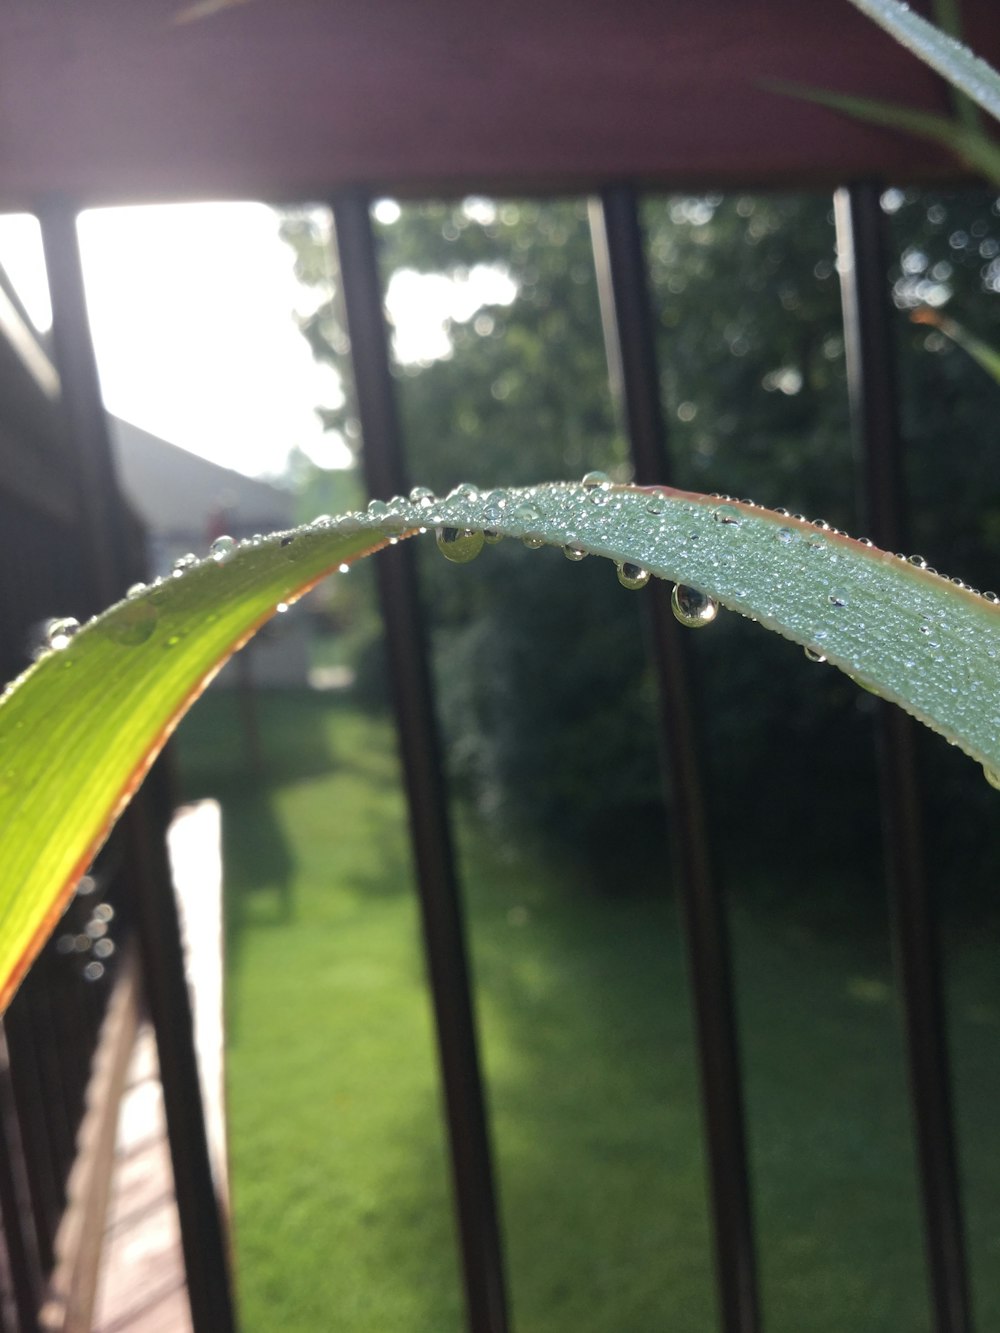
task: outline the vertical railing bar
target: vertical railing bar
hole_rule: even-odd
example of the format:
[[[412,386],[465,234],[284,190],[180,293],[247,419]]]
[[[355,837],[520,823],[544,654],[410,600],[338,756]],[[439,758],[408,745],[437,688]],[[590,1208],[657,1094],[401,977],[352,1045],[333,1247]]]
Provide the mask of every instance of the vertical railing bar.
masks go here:
[[[670,782],[673,836],[676,849],[689,973],[693,994],[708,1161],[720,1320],[724,1333],[755,1333],[760,1324],[740,1060],[734,1010],[731,961],[725,905],[711,857],[702,768],[695,731],[684,632],[671,615],[669,589],[655,580],[646,591],[654,661],[661,699],[661,747]],[[668,484],[670,472],[645,255],[636,194],[629,186],[609,187],[591,208],[592,236],[612,375],[619,376],[637,483]]]
[[[23,1174],[24,1152],[14,1099],[6,1037],[0,1020],[0,1213],[3,1219],[9,1261],[13,1300],[20,1333],[35,1333],[43,1291],[43,1283],[39,1257],[35,1248],[33,1230],[29,1227],[27,1189]]]
[[[501,1333],[507,1326],[503,1259],[466,947],[423,619],[419,604],[415,557],[408,543],[379,555],[377,571],[400,741],[446,1109],[469,1325],[473,1333]],[[347,192],[333,200],[333,216],[363,442],[363,466],[370,495],[383,498],[407,491],[408,485],[390,367],[382,291],[367,195]]]
[[[129,844],[144,986],[156,1036],[191,1313],[196,1333],[225,1333],[235,1327],[230,1275],[227,1225],[213,1180],[205,1126],[176,901],[169,872],[162,819],[152,812],[169,808],[162,763],[151,772],[146,787],[121,820]],[[87,313],[75,210],[62,200],[48,202],[39,212],[53,312],[53,336],[64,413],[73,447],[84,529],[95,564],[92,593],[100,603],[121,594],[130,567],[124,505],[117,484]]]
[[[905,1033],[931,1299],[936,1333],[970,1333],[972,1322],[955,1142],[938,923],[926,878],[914,724],[901,710],[880,700],[879,725],[879,785],[894,953],[905,1015]],[[848,382],[856,444],[859,452],[862,507],[871,539],[888,550],[906,549],[905,492],[887,278],[887,249],[879,186],[867,182],[838,190],[834,203],[843,303]]]
[[[25,1150],[24,1167],[32,1207],[31,1211],[40,1263],[45,1271],[50,1270],[54,1257],[53,1243],[61,1209],[63,1189],[62,1185],[64,1164],[55,1146],[57,1139],[47,1105],[32,1033],[23,1011],[23,997],[19,995],[5,1017],[4,1024],[12,1066],[11,1086],[20,1127],[20,1140]]]

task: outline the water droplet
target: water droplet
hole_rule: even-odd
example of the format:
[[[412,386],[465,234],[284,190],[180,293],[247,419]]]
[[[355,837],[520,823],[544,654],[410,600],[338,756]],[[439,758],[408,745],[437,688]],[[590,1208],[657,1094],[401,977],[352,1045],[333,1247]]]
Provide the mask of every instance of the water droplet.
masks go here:
[[[172,570],[175,575],[182,575],[185,571],[198,563],[197,557],[193,552],[189,552],[176,558],[173,563]]]
[[[884,698],[882,691],[876,686],[867,682],[862,679],[847,672],[848,678],[861,689],[877,698]]]
[[[927,567],[926,562],[922,556],[914,554],[908,557],[908,562],[915,567],[924,569]]]
[[[718,603],[711,596],[689,586],[678,584],[673,587],[671,598],[671,605],[674,616],[683,625],[689,628],[700,628],[715,620],[718,610]]]
[[[732,506],[723,504],[712,511],[712,517],[716,522],[726,525],[738,526],[742,522],[740,512]]]
[[[993,591],[985,591],[982,595],[985,600],[995,605],[1000,603],[1000,595]]]
[[[338,572],[344,575],[348,574],[350,569],[350,564],[346,563],[341,563],[338,567]]]
[[[79,621],[71,617],[50,620],[46,628],[46,648],[58,651],[66,648],[80,627]]]
[[[919,632],[928,637],[932,631],[932,625],[925,622],[919,626]]]
[[[528,503],[522,503],[515,507],[512,513],[512,517],[518,522],[522,524],[529,524],[538,520],[540,516],[538,510],[532,505]]]
[[[585,489],[590,490],[597,489],[606,490],[610,489],[612,483],[610,478],[605,472],[594,470],[586,473],[582,480],[582,484]]]
[[[492,528],[503,519],[503,510],[498,504],[489,504],[483,510],[481,514],[481,518],[486,528]]]
[[[816,663],[825,663],[827,660],[826,656],[820,651],[809,646],[805,646],[803,650],[806,658],[810,661]]]
[[[984,764],[983,769],[985,778],[989,785],[995,789],[1000,790],[1000,772]]]
[[[129,586],[125,595],[127,599],[132,600],[141,596],[147,590],[147,585],[142,582],[136,582]]]
[[[610,498],[612,483],[610,477],[602,471],[590,471],[583,477],[582,484],[591,502],[597,505],[605,505]]]
[[[784,545],[788,545],[797,540],[798,536],[797,532],[793,529],[785,527],[781,527],[775,534],[775,539]]]
[[[378,518],[383,517],[389,512],[389,508],[385,501],[377,499],[372,499],[368,502],[366,511],[369,516]]]
[[[584,559],[588,555],[579,542],[574,541],[566,544],[562,548],[564,556],[569,560],[573,562],[578,562]]]
[[[289,604],[285,602],[279,602],[276,606],[275,610],[277,614],[284,614],[288,612],[289,608]]]
[[[841,590],[834,590],[829,593],[828,599],[831,605],[838,608],[843,608],[847,606],[848,602],[847,594]]]
[[[436,533],[436,537],[438,548],[448,561],[456,563],[467,563],[478,556],[484,544],[484,533],[480,530],[449,528],[439,528]]]
[[[147,600],[127,605],[113,615],[107,624],[107,635],[115,642],[123,646],[136,646],[148,640],[154,631],[158,618],[156,607]]]
[[[503,538],[501,533],[493,529],[486,529],[483,533],[484,541],[488,544],[494,545],[500,542]]]
[[[666,510],[666,496],[660,492],[654,492],[649,498],[645,507],[647,512],[653,515],[660,515]]]
[[[457,485],[450,491],[448,499],[464,499],[473,501],[480,498],[480,493],[479,488],[470,483],[464,482]]]
[[[523,535],[522,541],[524,546],[532,550],[541,548],[545,543],[543,538],[536,534],[528,534]]]
[[[229,556],[236,548],[236,543],[233,537],[224,534],[216,538],[211,544],[209,548],[209,552],[213,559],[220,562]]]
[[[429,488],[421,486],[416,486],[411,489],[409,496],[410,502],[421,509],[426,509],[431,507],[436,501],[436,497],[433,491]]]
[[[324,527],[329,525],[333,522],[332,515],[324,513],[319,515],[312,520],[310,526],[315,527]]]
[[[642,588],[649,582],[650,572],[636,564],[628,562],[617,563],[617,574],[618,580],[622,587],[631,590],[637,590]]]

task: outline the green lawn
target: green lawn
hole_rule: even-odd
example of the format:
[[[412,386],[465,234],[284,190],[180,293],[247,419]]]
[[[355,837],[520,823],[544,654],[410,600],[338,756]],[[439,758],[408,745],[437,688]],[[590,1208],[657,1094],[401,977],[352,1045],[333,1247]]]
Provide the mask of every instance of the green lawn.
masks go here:
[[[229,1109],[240,1302],[246,1333],[347,1330],[351,1333],[448,1333],[462,1322],[433,1047],[392,729],[327,696],[275,695],[260,700],[264,779],[248,774],[236,700],[216,691],[198,705],[178,739],[186,794],[218,794],[224,813],[228,932]],[[459,828],[515,1322],[518,1333],[702,1333],[713,1326],[713,1293],[690,1025],[678,928],[670,902],[596,898],[518,847],[498,846],[466,817]],[[904,1086],[885,941],[877,929],[821,929],[814,914],[759,906],[760,897],[736,885],[734,924],[766,1316],[769,1333],[895,1333],[929,1329]],[[995,1130],[1000,1094],[1000,990],[991,942],[979,932],[956,938],[955,1039],[980,1327],[1000,1321],[1000,1151]]]

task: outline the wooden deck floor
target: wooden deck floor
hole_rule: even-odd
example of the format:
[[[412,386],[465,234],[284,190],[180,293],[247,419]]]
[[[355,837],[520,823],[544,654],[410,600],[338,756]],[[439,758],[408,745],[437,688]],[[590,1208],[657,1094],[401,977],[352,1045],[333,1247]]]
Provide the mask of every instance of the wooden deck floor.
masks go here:
[[[93,1326],[94,1333],[188,1333],[192,1326],[186,1288],[178,1219],[154,1037],[149,1024],[141,1026],[132,1057],[118,1123],[113,1180],[105,1228],[102,1261]]]
[[[141,977],[135,956],[121,973],[109,1011],[88,1094],[89,1108],[80,1131],[78,1159],[69,1186],[70,1199],[56,1245],[59,1255],[41,1325],[49,1333],[191,1333],[192,1327],[155,1038],[150,1023],[141,1018]],[[213,1172],[220,1195],[228,1197],[223,1088],[221,842],[220,807],[207,800],[177,813],[168,841],[185,945],[186,968],[194,1010],[195,1037]]]

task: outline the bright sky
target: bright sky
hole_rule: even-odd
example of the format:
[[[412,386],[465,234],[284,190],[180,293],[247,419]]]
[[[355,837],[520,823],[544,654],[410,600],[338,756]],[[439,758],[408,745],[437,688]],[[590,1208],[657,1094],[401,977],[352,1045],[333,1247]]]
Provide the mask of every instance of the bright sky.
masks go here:
[[[227,466],[252,474],[281,473],[291,446],[299,446],[321,466],[342,466],[350,459],[341,440],[322,432],[314,408],[342,401],[337,373],[314,360],[293,316],[314,309],[320,296],[295,278],[292,251],[278,236],[279,215],[260,203],[225,203],[94,210],[81,215],[80,234],[90,316],[106,406],[113,413],[165,439]],[[395,273],[387,294],[397,357],[403,361],[429,361],[449,354],[447,320],[471,318],[484,303],[506,304],[515,296],[512,282],[496,268],[481,266],[460,284],[435,274]],[[28,216],[0,216],[0,258],[38,327],[47,328],[51,321],[37,223]],[[389,200],[375,207],[380,221],[395,222],[400,210]]]

